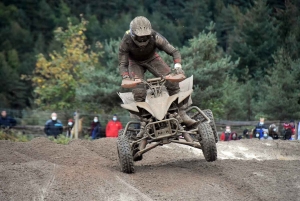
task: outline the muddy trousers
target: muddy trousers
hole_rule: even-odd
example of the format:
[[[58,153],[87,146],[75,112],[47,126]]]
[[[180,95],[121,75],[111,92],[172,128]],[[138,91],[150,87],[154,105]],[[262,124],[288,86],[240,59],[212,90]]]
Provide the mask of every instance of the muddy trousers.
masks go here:
[[[171,71],[170,67],[163,61],[159,55],[155,55],[157,56],[153,59],[149,61],[139,62],[131,60],[129,62],[129,76],[132,78],[144,79],[144,75],[147,70],[155,76],[158,77],[164,76],[169,74]],[[138,84],[137,87],[132,90],[132,92],[134,96],[134,100],[138,102],[144,102],[146,97],[146,86],[143,84]],[[170,96],[175,94],[179,92],[180,88],[179,87],[179,83],[174,83],[167,81],[165,85],[167,89]]]
[[[147,70],[155,76],[158,77],[164,76],[169,74],[171,71],[170,67],[163,61],[159,55],[157,55],[153,60],[142,62],[138,62],[130,60],[129,63],[129,74],[131,78],[133,78],[144,79],[144,75]],[[137,87],[132,90],[132,92],[134,96],[134,100],[137,102],[144,102],[146,97],[146,86],[143,84],[138,84]],[[183,123],[188,126],[190,126],[196,123],[196,121],[192,119],[186,114],[185,110],[186,108],[181,104],[179,104],[179,114],[181,118]],[[170,96],[174,95],[180,91],[179,84],[180,83],[174,83],[167,81],[165,85],[167,89]],[[144,129],[143,122],[141,122],[141,129],[139,133],[137,135],[140,139],[144,134]]]

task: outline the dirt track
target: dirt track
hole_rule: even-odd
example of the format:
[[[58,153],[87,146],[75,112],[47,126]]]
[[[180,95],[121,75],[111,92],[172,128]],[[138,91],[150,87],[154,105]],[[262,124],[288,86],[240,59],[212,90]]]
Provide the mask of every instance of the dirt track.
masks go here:
[[[45,138],[37,138],[30,142],[24,143],[16,143],[5,141],[0,141],[0,201],[47,200],[51,201],[62,200],[76,200],[80,201],[87,200],[149,200],[222,200],[273,200],[300,200],[300,142],[244,140],[232,142],[218,142],[218,161],[211,163],[206,162],[200,150],[173,144],[159,147],[145,154],[143,160],[135,164],[136,173],[128,175],[120,172],[118,162],[116,150],[116,139],[102,139],[94,141],[73,140],[69,145],[61,145],[55,144]]]

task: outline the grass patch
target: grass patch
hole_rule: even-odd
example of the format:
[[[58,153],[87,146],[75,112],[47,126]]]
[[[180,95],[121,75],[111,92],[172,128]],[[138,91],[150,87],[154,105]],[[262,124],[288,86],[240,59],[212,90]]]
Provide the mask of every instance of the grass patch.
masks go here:
[[[47,138],[54,142],[58,144],[62,144],[66,145],[69,144],[70,140],[71,142],[71,139],[62,134],[60,135],[58,135],[56,139],[52,136],[50,136]]]
[[[10,130],[0,130],[0,140],[7,140],[15,142],[27,142],[33,139],[33,135],[26,135],[14,132]]]

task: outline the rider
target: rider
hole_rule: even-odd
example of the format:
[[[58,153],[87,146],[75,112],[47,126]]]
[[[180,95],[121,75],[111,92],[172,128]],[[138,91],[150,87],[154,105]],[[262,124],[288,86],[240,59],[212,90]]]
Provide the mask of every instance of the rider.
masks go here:
[[[138,16],[131,21],[130,26],[130,30],[126,31],[119,47],[119,69],[123,80],[138,79],[143,79],[145,71],[147,70],[157,77],[165,76],[171,73],[171,69],[161,58],[156,52],[156,49],[162,50],[173,57],[174,67],[178,73],[184,73],[181,67],[181,56],[178,50],[173,47],[162,35],[152,29],[150,21],[146,17]],[[144,102],[146,97],[146,89],[144,83],[139,83],[132,91],[135,102]],[[186,106],[185,104],[179,104],[179,114],[184,124],[191,126],[197,122],[191,118],[185,113]],[[170,96],[180,92],[179,83],[166,81],[166,87]]]

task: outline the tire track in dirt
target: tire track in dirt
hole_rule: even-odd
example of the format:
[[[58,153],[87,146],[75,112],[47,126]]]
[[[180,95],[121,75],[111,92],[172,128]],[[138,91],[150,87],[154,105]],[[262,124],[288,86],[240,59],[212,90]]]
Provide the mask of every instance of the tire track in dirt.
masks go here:
[[[300,184],[299,169],[300,147],[298,142],[242,140],[233,142],[221,142],[217,144],[220,159],[212,163],[206,162],[201,151],[190,147],[173,144],[161,146],[145,154],[143,160],[135,163],[136,174],[121,174],[117,158],[116,139],[101,139],[93,141],[74,140],[68,145],[57,145],[45,138],[37,138],[30,142],[24,143],[14,143],[0,140],[0,200],[84,200],[131,200],[135,201],[144,200],[244,200],[299,200]]]

